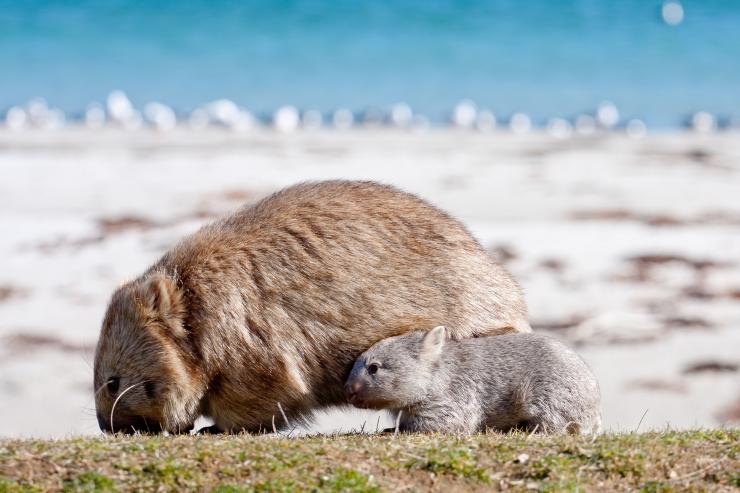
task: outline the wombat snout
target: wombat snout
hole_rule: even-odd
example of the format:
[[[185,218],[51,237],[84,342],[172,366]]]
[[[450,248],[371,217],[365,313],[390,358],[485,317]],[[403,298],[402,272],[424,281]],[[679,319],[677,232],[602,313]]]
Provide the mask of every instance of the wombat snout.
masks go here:
[[[116,416],[112,427],[110,421],[98,413],[97,418],[100,429],[106,433],[121,433],[125,434],[144,433],[158,433],[162,431],[160,424],[153,420],[148,420],[142,416]]]
[[[362,407],[364,400],[364,394],[366,394],[366,385],[358,379],[354,378],[350,378],[345,385],[344,389],[345,391],[345,395],[349,403],[358,407]]]

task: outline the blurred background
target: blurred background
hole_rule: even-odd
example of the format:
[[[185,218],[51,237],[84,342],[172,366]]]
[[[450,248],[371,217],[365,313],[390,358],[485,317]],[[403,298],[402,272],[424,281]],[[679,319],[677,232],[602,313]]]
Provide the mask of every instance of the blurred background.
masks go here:
[[[380,180],[418,194],[462,219],[494,257],[507,265],[525,289],[533,326],[577,346],[602,383],[604,426],[618,431],[736,425],[740,420],[740,9],[735,1],[580,0],[488,1],[140,2],[0,1],[0,424],[0,436],[62,436],[97,432],[92,395],[92,353],[109,295],[122,282],[138,275],[176,241],[208,221],[284,186],[308,179],[351,178]],[[375,426],[377,416],[344,409],[321,415],[312,432]]]

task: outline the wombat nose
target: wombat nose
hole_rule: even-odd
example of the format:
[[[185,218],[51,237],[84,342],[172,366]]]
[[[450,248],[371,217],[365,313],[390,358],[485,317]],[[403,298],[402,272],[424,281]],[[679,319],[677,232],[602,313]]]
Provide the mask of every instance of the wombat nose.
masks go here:
[[[345,391],[346,395],[351,402],[362,389],[362,384],[358,381],[354,381],[352,382],[348,382],[345,386]]]
[[[144,417],[140,416],[122,416],[114,420],[113,426],[106,420],[98,415],[98,422],[102,431],[108,433],[121,433],[125,434],[144,433],[158,433],[162,431],[161,425],[154,420],[148,420]]]

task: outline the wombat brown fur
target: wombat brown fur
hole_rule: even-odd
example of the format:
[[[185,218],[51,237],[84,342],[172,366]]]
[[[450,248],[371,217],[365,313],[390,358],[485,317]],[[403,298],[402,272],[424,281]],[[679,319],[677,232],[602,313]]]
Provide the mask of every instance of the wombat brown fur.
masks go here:
[[[444,324],[455,338],[530,331],[522,291],[505,269],[493,261],[459,222],[415,196],[392,187],[370,182],[331,181],[299,184],[283,190],[211,224],[182,240],[141,276],[115,291],[103,321],[95,357],[94,380],[98,421],[103,431],[182,431],[190,429],[198,415],[210,416],[221,431],[270,431],[275,415],[281,424],[280,406],[290,420],[308,419],[314,409],[344,402],[343,384],[356,358],[378,340],[410,331],[417,327]]]

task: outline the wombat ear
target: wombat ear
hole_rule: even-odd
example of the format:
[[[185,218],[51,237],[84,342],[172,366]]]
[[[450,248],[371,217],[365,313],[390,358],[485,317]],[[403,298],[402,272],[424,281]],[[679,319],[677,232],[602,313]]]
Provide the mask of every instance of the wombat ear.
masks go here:
[[[180,322],[181,318],[184,313],[181,292],[172,278],[160,273],[151,275],[145,282],[144,287],[144,301],[149,308],[153,311],[178,335],[184,335],[184,331]]]
[[[422,346],[420,354],[421,358],[432,361],[437,359],[441,353],[446,337],[446,328],[443,326],[438,326],[427,332],[422,340]]]

